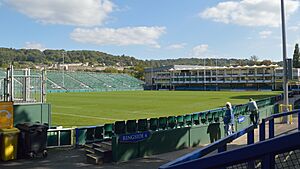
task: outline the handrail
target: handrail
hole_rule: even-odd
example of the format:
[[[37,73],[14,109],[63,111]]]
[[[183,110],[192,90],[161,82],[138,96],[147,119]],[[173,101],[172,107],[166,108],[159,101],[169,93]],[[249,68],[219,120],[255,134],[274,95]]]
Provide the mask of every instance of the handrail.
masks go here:
[[[248,134],[247,141],[248,145],[254,143],[254,133],[255,125],[250,125],[250,126],[238,132],[228,136],[209,145],[203,148],[194,151],[166,164],[162,165],[159,169],[163,169],[178,168],[174,166],[177,166],[183,164],[188,164],[198,160],[205,155],[217,149],[219,153],[222,152],[226,151],[226,144],[231,141],[246,133]],[[271,116],[266,118],[262,120],[262,122],[260,125],[260,135],[259,133],[260,140],[262,143],[265,139],[265,123],[266,121],[270,121],[269,126],[270,127],[269,132],[269,138],[273,138],[274,136],[274,119],[277,118],[294,114],[298,113],[298,117],[300,117],[300,110],[294,110],[294,111],[271,115]],[[268,162],[273,165],[274,163],[274,158],[269,158]],[[300,130],[300,118],[298,118],[298,133]],[[184,166],[184,168],[190,168],[191,166],[187,165],[189,166]],[[299,133],[297,137],[300,137]],[[198,166],[195,168],[199,168],[199,164]],[[229,157],[232,158],[232,156]],[[299,145],[300,147],[300,142]]]
[[[173,165],[168,167],[168,169],[180,169],[185,168],[194,169],[217,168],[225,167],[231,165],[243,163],[262,158],[271,154],[277,153],[284,152],[300,148],[300,142],[298,141],[300,138],[300,132],[298,132],[289,134],[287,135],[256,143],[248,146],[233,150],[228,151],[207,157],[202,158],[178,164]],[[263,168],[267,168],[266,163],[262,162]]]
[[[200,158],[218,149],[218,152],[221,152],[226,151],[227,143],[229,143],[243,135],[247,133],[248,134],[247,141],[248,145],[254,143],[254,133],[255,125],[250,125],[244,129],[237,132],[224,138],[217,141],[207,146],[194,151],[183,156],[175,160],[160,166],[160,169],[162,169],[169,168],[170,166],[185,162],[196,159]]]
[[[267,121],[277,118],[290,115],[297,113],[300,111],[299,109],[297,109],[292,111],[280,113],[276,114],[274,114],[264,119],[266,121]]]
[[[277,114],[274,114],[264,119],[262,119],[262,121],[259,126],[259,140],[262,141],[266,139],[265,132],[265,130],[266,122],[269,121],[269,138],[273,138],[275,136],[274,127],[275,124],[274,121],[275,118],[278,118],[294,114],[298,114],[298,117],[300,117],[300,109],[299,109],[288,112],[285,112]],[[300,130],[300,118],[298,118],[298,130]]]

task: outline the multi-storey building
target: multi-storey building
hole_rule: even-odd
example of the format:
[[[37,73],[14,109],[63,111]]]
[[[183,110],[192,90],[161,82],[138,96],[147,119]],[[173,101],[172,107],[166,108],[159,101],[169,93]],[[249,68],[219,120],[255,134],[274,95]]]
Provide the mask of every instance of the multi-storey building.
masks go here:
[[[206,66],[180,65],[175,65],[171,66],[167,66],[156,68],[146,68],[145,73],[146,89],[154,89],[159,90],[159,89],[182,90],[278,90],[282,89],[283,69],[277,65],[245,66],[228,67]],[[294,85],[298,85],[300,78],[300,69],[294,67],[289,74],[290,78],[290,82]]]

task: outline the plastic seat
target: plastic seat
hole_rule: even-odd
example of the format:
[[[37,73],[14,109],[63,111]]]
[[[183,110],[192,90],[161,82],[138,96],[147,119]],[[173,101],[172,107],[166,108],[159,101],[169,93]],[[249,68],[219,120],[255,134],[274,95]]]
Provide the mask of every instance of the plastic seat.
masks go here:
[[[148,121],[150,121],[150,130],[155,131],[158,129],[158,119],[156,118],[152,118]]]
[[[148,129],[148,120],[146,119],[139,119],[138,121],[138,125],[137,128],[138,126],[138,131],[147,131]]]
[[[192,118],[194,126],[195,125],[199,125],[200,124],[199,115],[198,113],[194,113],[196,114],[192,114]]]
[[[127,120],[126,125],[126,131],[129,133],[135,133],[137,130],[137,125],[136,120]]]
[[[126,132],[126,126],[125,121],[116,121],[115,124],[115,129],[114,130],[115,134],[119,135],[120,134],[125,134]]]
[[[161,129],[163,130],[167,128],[167,117],[160,117],[159,120],[159,125],[158,123],[159,129]]]
[[[185,115],[184,117],[186,124],[186,125],[191,126],[192,124],[192,115],[190,114]]]
[[[207,111],[206,113],[207,119],[209,123],[213,122],[214,118],[213,113],[211,111]]]
[[[176,127],[176,120],[175,116],[169,116],[167,119],[168,123],[167,121],[168,127],[170,129],[172,129]]]
[[[213,118],[213,122],[219,122],[220,119],[219,112],[222,110],[218,109],[214,111],[209,112],[212,114]]]
[[[112,137],[113,133],[114,135],[114,129],[113,131],[114,126],[115,125],[111,123],[109,124],[105,124],[104,127],[104,137],[110,137],[108,138]]]
[[[94,136],[95,132],[95,128],[94,127],[92,128],[87,128],[86,133],[86,141],[87,143],[94,142],[94,138],[95,140]]]
[[[176,117],[177,125],[179,127],[184,127],[185,123],[184,122],[184,116],[181,115]]]
[[[94,134],[95,141],[99,141],[103,140],[104,136],[104,132],[103,134],[104,130],[104,126],[96,126]]]
[[[205,112],[203,112],[199,113],[199,114],[201,121],[202,124],[206,124],[207,123],[207,119],[206,114]]]
[[[225,112],[226,112],[225,108],[223,108],[219,111],[218,112],[218,116],[221,118],[225,116]]]

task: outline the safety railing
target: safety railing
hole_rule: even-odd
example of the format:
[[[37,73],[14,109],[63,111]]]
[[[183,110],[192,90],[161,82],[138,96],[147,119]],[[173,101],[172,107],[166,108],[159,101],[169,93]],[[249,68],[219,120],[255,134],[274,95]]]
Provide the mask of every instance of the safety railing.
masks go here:
[[[298,114],[298,117],[300,117],[300,110],[293,110],[295,111],[286,112],[272,115],[262,120],[259,126],[259,140],[262,141],[266,139],[266,123],[269,122],[269,138],[273,138],[275,135],[275,119],[295,114]],[[300,118],[298,118],[298,128],[300,131]]]
[[[274,119],[294,114],[298,114],[298,117],[300,117],[300,110],[294,110],[294,111],[277,114],[272,115],[262,120],[262,123],[258,126],[260,126],[259,135],[259,142],[254,144],[254,135],[253,130],[248,136],[247,142],[248,146],[233,150],[220,153],[207,157],[202,157],[206,154],[204,150],[206,149],[210,150],[214,146],[221,150],[226,150],[226,148],[222,148],[223,143],[229,136],[210,145],[204,148],[195,151],[182,157],[161,166],[160,169],[181,169],[185,168],[194,169],[204,168],[202,169],[211,168],[254,168],[261,168],[265,169],[274,168],[280,166],[290,166],[296,168],[300,165],[299,159],[300,155],[299,148],[300,150],[300,141],[299,143],[300,135],[300,118],[298,118],[298,129],[295,133],[289,134],[274,138]],[[269,139],[265,141],[265,127],[268,120],[269,124]],[[286,161],[289,159],[294,161]],[[293,158],[290,156],[293,155]]]
[[[280,137],[267,140],[245,147],[221,153],[215,155],[194,160],[178,164],[168,167],[168,169],[182,169],[186,168],[191,169],[213,169],[236,168],[260,168],[265,169],[278,168],[294,168],[296,169],[299,164],[298,159],[299,155],[300,143],[299,141],[300,137],[300,131]],[[276,163],[271,164],[270,161],[274,158],[275,155],[279,156],[283,154],[289,154],[284,156],[285,160],[276,160]],[[293,153],[290,152],[296,152],[296,158],[289,158]],[[272,154],[273,158],[270,158],[270,154]],[[286,161],[290,159],[293,161]]]
[[[254,131],[255,127],[254,125],[250,125],[250,126],[233,134],[226,137],[211,144],[207,146],[194,151],[183,156],[175,160],[165,164],[159,167],[161,169],[167,169],[172,168],[178,164],[184,163],[189,161],[198,159],[205,156],[212,152],[216,150],[218,150],[218,154],[227,150],[227,144],[244,135],[245,134],[247,134],[247,144],[249,145],[254,143]]]

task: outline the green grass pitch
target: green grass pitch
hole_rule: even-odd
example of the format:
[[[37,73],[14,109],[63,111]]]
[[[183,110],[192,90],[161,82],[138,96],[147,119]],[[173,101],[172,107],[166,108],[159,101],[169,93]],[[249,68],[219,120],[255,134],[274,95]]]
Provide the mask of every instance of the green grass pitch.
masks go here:
[[[47,95],[47,99],[48,103],[52,104],[52,125],[61,125],[66,127],[73,126],[84,126],[97,125],[114,122],[119,120],[136,119],[175,115],[179,115],[211,109],[221,107],[223,107],[227,101],[231,102],[233,104],[247,103],[248,99],[251,97],[256,100],[280,94],[277,92],[247,91],[240,92],[226,91],[144,91],[125,91],[123,92],[108,92],[86,93],[52,93]]]

